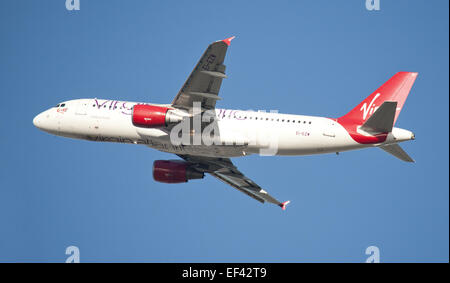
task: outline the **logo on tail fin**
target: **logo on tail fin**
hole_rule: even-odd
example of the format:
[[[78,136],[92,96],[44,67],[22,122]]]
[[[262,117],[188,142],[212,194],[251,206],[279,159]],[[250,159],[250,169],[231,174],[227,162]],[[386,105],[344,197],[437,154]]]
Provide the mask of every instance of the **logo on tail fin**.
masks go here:
[[[360,111],[363,111],[363,120],[366,120],[368,114],[372,115],[378,108],[379,107],[376,107],[374,103],[377,98],[382,94],[378,93],[377,93],[367,107],[367,105],[366,101],[360,109]]]

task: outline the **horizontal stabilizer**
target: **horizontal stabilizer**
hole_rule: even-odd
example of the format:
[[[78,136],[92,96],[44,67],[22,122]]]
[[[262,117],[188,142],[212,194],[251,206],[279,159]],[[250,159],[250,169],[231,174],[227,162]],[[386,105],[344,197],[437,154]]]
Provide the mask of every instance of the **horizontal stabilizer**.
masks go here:
[[[370,117],[361,127],[361,129],[367,132],[378,133],[387,133],[391,132],[394,124],[394,121],[397,108],[397,102],[393,101],[385,101]]]
[[[408,162],[416,162],[397,144],[390,144],[392,145],[388,145],[380,146],[381,149],[394,156],[400,159],[401,160]]]

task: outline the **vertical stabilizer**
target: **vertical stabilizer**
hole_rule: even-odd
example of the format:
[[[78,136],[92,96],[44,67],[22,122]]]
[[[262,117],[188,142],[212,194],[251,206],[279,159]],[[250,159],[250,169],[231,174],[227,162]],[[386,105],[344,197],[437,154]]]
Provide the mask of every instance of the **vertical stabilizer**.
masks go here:
[[[399,72],[390,79],[348,113],[337,120],[346,124],[361,125],[365,123],[371,116],[384,102],[389,101],[397,103],[394,119],[394,125],[403,107],[407,97],[418,74],[415,72]]]

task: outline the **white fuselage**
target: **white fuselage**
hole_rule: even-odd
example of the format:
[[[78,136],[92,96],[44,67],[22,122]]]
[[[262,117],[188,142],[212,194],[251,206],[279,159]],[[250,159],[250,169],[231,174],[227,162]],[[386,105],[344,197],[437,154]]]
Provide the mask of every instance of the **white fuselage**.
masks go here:
[[[36,116],[33,122],[38,128],[55,135],[79,139],[94,141],[142,144],[161,151],[179,154],[218,157],[233,157],[256,153],[264,155],[306,155],[338,152],[380,145],[381,144],[361,144],[352,139],[347,130],[334,119],[321,117],[224,109],[215,109],[214,114],[217,128],[214,133],[219,137],[218,142],[211,145],[205,144],[200,137],[200,143],[193,142],[178,144],[174,144],[170,131],[164,128],[144,128],[134,126],[131,118],[133,106],[138,103],[112,100],[88,99],[79,99],[61,103],[59,107],[53,107]],[[394,143],[411,139],[413,133],[395,127],[383,144]]]

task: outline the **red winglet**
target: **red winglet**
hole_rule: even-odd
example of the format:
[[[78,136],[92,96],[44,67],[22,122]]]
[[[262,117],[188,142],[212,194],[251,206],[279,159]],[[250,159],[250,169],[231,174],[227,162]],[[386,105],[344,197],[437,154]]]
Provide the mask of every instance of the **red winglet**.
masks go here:
[[[281,202],[280,207],[283,209],[281,210],[285,210],[287,205],[291,202],[289,201],[287,201],[282,203]]]
[[[231,42],[235,37],[236,36],[233,36],[231,37],[223,40],[221,40],[229,46]]]

